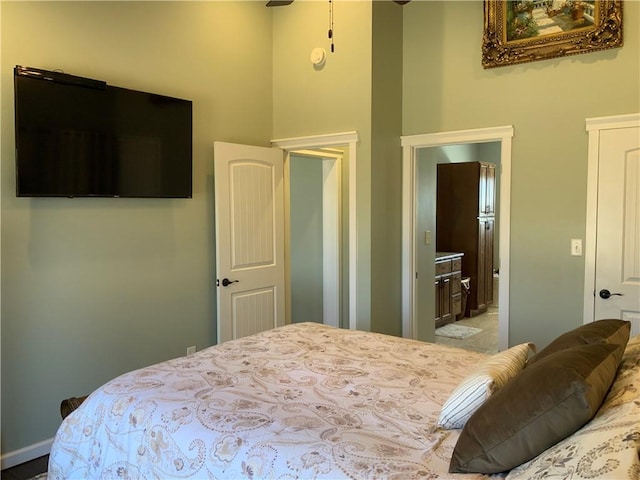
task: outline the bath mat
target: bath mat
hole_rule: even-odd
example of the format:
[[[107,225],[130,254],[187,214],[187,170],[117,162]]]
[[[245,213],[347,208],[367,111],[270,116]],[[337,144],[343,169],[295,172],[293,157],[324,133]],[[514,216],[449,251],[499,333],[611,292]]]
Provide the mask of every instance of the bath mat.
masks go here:
[[[474,335],[482,331],[482,329],[478,328],[461,325],[458,325],[454,323],[451,323],[436,329],[435,334],[437,336],[452,338],[462,340]]]

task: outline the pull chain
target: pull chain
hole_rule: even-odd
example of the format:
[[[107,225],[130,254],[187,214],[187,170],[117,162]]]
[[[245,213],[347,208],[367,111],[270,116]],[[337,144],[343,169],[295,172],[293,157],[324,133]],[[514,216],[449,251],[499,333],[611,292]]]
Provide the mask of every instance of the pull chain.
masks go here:
[[[333,31],[333,4],[332,0],[329,0],[329,24],[328,37],[331,41],[331,45],[330,50],[333,54],[334,50]]]

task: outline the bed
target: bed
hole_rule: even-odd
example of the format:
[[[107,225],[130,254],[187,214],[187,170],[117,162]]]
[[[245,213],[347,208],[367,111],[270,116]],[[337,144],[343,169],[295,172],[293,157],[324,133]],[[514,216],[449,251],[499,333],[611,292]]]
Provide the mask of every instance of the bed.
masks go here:
[[[374,333],[340,329],[313,323],[292,324],[205,349],[193,355],[174,359],[122,375],[99,388],[64,419],[56,434],[49,460],[49,479],[186,479],[303,479],[518,478],[640,478],[640,337],[623,341],[611,334],[592,342],[616,357],[614,377],[592,419],[562,440],[555,440],[539,454],[508,469],[479,469],[466,463],[452,470],[452,464],[465,438],[486,430],[482,410],[491,407],[494,399],[514,398],[524,390],[520,384],[511,394],[507,390],[529,370],[535,373],[536,365],[548,363],[545,358],[529,365],[534,355],[526,343],[494,356]],[[451,426],[460,420],[460,389],[480,379],[486,396],[462,424]],[[516,427],[519,433],[535,422],[525,418],[526,427]],[[486,382],[486,372],[501,369]],[[504,408],[498,401],[499,417],[504,417]],[[577,348],[564,345],[560,353]],[[455,413],[444,419],[447,407]],[[550,351],[547,359],[559,352]]]

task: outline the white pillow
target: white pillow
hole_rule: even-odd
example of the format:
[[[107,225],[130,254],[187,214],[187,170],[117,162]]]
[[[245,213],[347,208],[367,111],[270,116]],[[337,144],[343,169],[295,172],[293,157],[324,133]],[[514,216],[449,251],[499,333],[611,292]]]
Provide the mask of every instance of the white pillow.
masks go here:
[[[471,416],[491,395],[501,388],[512,378],[524,368],[530,350],[534,352],[535,346],[530,343],[524,343],[495,354],[483,362],[475,372],[463,379],[446,401],[441,411],[438,426],[448,429],[461,429]]]

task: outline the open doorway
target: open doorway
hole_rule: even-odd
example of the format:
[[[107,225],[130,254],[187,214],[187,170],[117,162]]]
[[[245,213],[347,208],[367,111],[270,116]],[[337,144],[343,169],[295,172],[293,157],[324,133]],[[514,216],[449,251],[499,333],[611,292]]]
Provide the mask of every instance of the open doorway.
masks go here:
[[[420,148],[417,158],[418,179],[417,188],[418,207],[416,219],[419,229],[432,233],[432,243],[417,246],[417,255],[430,257],[435,248],[435,342],[490,354],[498,352],[498,304],[500,253],[499,244],[500,220],[500,173],[501,169],[500,142],[483,142]],[[419,297],[432,295],[431,286],[426,282],[421,282]],[[435,218],[435,223],[425,220]],[[435,173],[435,190],[433,178]]]
[[[292,155],[306,154],[322,159],[325,188],[335,182],[339,185],[337,195],[323,195],[324,208],[328,211],[338,209],[339,226],[332,230],[337,233],[338,240],[332,242],[339,245],[338,251],[328,255],[335,260],[328,262],[323,261],[323,284],[330,278],[338,277],[339,288],[323,288],[323,293],[333,291],[338,296],[332,300],[323,299],[323,305],[333,303],[329,310],[338,310],[330,324],[336,324],[344,328],[356,329],[358,316],[357,301],[358,274],[356,261],[358,252],[356,230],[357,223],[356,208],[356,186],[357,144],[359,137],[357,131],[332,134],[272,140],[271,145],[285,151],[285,164],[290,165]],[[286,298],[291,300],[291,274],[288,275]],[[325,216],[323,222],[335,222],[337,217]],[[285,256],[288,262],[291,247],[289,244]],[[288,209],[292,202],[285,198],[285,204]],[[287,316],[287,322],[292,321],[291,310]],[[338,201],[338,205],[332,205],[331,201]],[[290,184],[291,180],[287,178],[284,183]],[[291,264],[286,268],[291,273]],[[290,301],[287,308],[292,308]],[[328,311],[323,311],[324,318]],[[287,237],[289,232],[284,232]],[[337,161],[339,154],[341,159]]]
[[[409,136],[402,137],[403,159],[403,336],[431,342],[435,341],[435,300],[433,292],[435,273],[435,237],[433,233],[435,226],[435,193],[433,199],[418,196],[419,186],[432,184],[431,191],[435,192],[435,161],[430,168],[419,169],[420,157],[427,154],[432,147],[456,146],[466,149],[475,144],[494,143],[499,155],[501,168],[499,189],[500,207],[499,215],[500,229],[498,236],[497,266],[500,276],[500,286],[498,290],[498,350],[508,348],[509,276],[511,143],[514,128],[507,126],[494,128]]]
[[[288,264],[289,318],[291,323],[314,322],[342,328],[342,286],[341,209],[341,174],[344,152],[336,147],[331,149],[299,150],[290,152],[285,167],[288,199],[285,203],[288,214]]]

